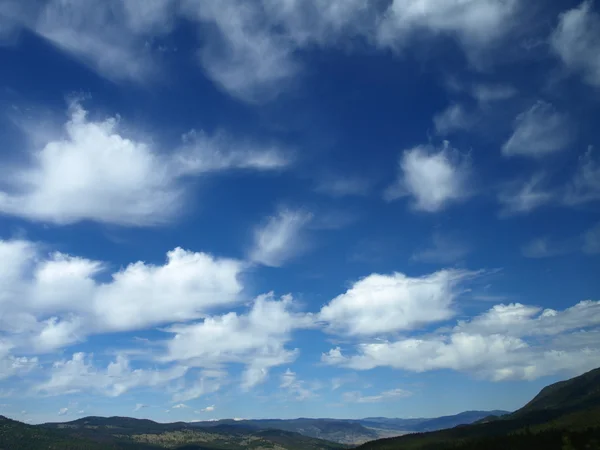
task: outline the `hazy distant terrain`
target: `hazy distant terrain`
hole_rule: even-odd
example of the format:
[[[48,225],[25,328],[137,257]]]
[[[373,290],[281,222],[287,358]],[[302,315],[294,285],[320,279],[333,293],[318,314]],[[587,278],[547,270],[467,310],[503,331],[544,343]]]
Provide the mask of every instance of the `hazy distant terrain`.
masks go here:
[[[600,368],[580,376],[548,386],[522,408],[512,413],[504,411],[468,411],[456,415],[425,419],[406,419],[375,417],[354,420],[318,419],[303,418],[286,420],[227,420],[187,423],[159,423],[149,420],[120,417],[87,417],[69,422],[28,425],[0,416],[0,450],[89,450],[112,449],[145,450],[165,448],[183,450],[236,450],[249,449],[296,450],[328,450],[352,448],[378,450],[522,450],[538,449],[551,450],[600,450]]]
[[[277,429],[296,432],[306,436],[347,444],[359,444],[379,438],[397,436],[413,432],[432,431],[464,424],[469,424],[491,415],[498,415],[507,414],[507,411],[468,411],[456,415],[433,418],[418,418],[410,419],[375,417],[353,420],[343,420],[323,418],[312,419],[308,418],[303,418],[284,420],[279,419],[267,420],[229,420],[198,422],[191,424],[198,427],[209,428],[227,424],[233,427],[245,427],[253,429]]]

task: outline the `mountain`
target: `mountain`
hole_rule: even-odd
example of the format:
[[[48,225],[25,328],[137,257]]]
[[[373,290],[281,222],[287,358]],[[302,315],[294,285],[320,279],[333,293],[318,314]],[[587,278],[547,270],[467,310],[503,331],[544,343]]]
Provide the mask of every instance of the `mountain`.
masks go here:
[[[486,418],[470,425],[462,425],[452,428],[433,432],[412,434],[395,438],[376,440],[367,443],[357,448],[367,450],[390,450],[394,449],[411,450],[446,450],[469,450],[482,449],[491,450],[543,448],[545,450],[596,450],[600,449],[600,370],[596,369],[580,376],[548,386],[522,408],[510,414]]]
[[[368,428],[382,429],[398,431],[404,434],[409,433],[431,431],[454,427],[454,426],[474,423],[486,417],[504,415],[510,413],[507,411],[496,410],[492,411],[467,411],[454,415],[431,418],[396,419],[377,417],[361,419],[357,422]]]
[[[456,415],[433,418],[405,419],[377,417],[353,420],[318,418],[279,419],[247,420],[228,420],[197,422],[189,424],[195,427],[210,429],[221,426],[240,427],[253,430],[270,429],[276,429],[299,433],[306,436],[346,444],[360,444],[380,438],[397,436],[412,432],[431,431],[451,427],[462,424],[469,424],[488,416],[493,415],[509,414],[505,411],[468,411]]]
[[[210,429],[199,429],[182,422],[166,424],[162,424],[148,420],[143,420],[124,417],[88,417],[65,423],[51,423],[33,426],[2,417],[0,421],[0,450],[42,449],[53,450],[157,450],[163,448],[186,450],[237,450],[266,448],[276,450],[331,450],[349,448],[341,444],[326,441],[283,430],[256,430],[222,424]]]
[[[227,420],[212,422],[196,422],[190,425],[207,429],[226,424],[232,427],[244,427],[258,430],[273,429],[299,433],[305,436],[321,439],[344,444],[359,444],[385,436],[389,436],[389,434],[382,434],[374,430],[368,428],[355,421],[332,419],[321,419],[300,418],[296,419],[286,419],[243,420],[235,421]]]
[[[53,430],[40,426],[35,426],[29,425],[1,416],[0,417],[0,450],[37,450],[41,449],[56,450],[97,450],[126,448],[79,438],[57,430]],[[141,450],[145,447],[138,447]]]
[[[521,409],[512,414],[512,417],[519,417],[534,412],[547,411],[554,411],[577,410],[600,405],[600,367],[577,377],[564,381],[553,384],[542,389],[539,394],[535,397]]]

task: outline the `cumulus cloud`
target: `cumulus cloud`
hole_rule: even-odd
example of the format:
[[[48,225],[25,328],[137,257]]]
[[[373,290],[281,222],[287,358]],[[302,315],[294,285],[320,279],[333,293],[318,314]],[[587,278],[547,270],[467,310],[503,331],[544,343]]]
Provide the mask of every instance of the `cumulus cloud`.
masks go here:
[[[143,387],[155,387],[164,385],[185,375],[188,369],[184,366],[175,366],[162,370],[131,369],[129,360],[121,354],[105,368],[99,369],[94,365],[91,355],[80,352],[72,355],[71,360],[64,360],[55,362],[49,372],[49,377],[34,387],[34,392],[50,395],[60,395],[83,392],[92,392],[111,397],[117,397],[134,388]]]
[[[394,273],[389,275],[372,274],[354,283],[350,289],[333,299],[320,310],[319,319],[327,323],[331,331],[338,331],[352,335],[361,335],[365,336],[413,329],[426,324],[447,320],[454,315],[453,301],[460,293],[460,286],[466,279],[474,275],[472,272],[453,270],[443,270],[426,276],[413,278],[401,273]]]
[[[365,396],[359,391],[355,391],[345,392],[342,397],[344,402],[351,403],[377,403],[389,400],[396,400],[396,399],[410,396],[411,392],[398,388],[378,393],[380,394]]]
[[[22,240],[0,241],[0,255],[11,259],[0,258],[0,305],[7,313],[0,318],[0,330],[6,333],[21,347],[40,352],[50,351],[79,341],[91,333],[140,329],[155,325],[199,318],[212,309],[235,303],[242,289],[239,277],[244,267],[242,262],[189,251],[178,248],[167,253],[167,260],[161,265],[147,264],[141,261],[127,266],[114,273],[104,282],[97,281],[97,276],[106,271],[103,263],[60,253],[44,254],[38,245]]]
[[[249,255],[249,259],[254,262],[267,266],[274,267],[280,267],[287,261],[300,253],[306,249],[306,237],[304,233],[306,227],[312,219],[312,214],[306,211],[300,210],[282,209],[276,215],[271,217],[261,226],[256,229],[254,235],[254,243]]]
[[[580,5],[561,14],[558,25],[551,36],[550,42],[553,49],[568,69],[580,73],[588,84],[598,87],[600,83],[600,15],[593,11],[593,1],[584,1]]]
[[[189,366],[210,369],[221,368],[224,364],[245,364],[241,385],[245,389],[249,389],[266,380],[270,368],[291,362],[297,357],[297,350],[286,349],[285,344],[291,340],[293,331],[300,328],[313,327],[312,316],[293,312],[293,299],[289,296],[285,296],[278,300],[271,293],[257,297],[248,313],[242,315],[232,312],[219,316],[211,316],[198,323],[173,326],[165,330],[175,336],[166,342],[166,353],[160,357],[162,361],[177,362]],[[202,342],[203,346],[198,346],[197,342]]]
[[[436,212],[441,210],[451,203],[463,200],[469,196],[470,159],[451,147],[447,141],[443,146],[437,149],[429,145],[423,146],[418,146],[403,152],[399,162],[399,176],[397,181],[385,191],[384,197],[389,201],[408,196],[412,197],[414,201],[413,207],[417,210],[428,212]]]
[[[211,137],[201,133],[188,134],[182,147],[168,154],[158,152],[152,144],[126,137],[122,133],[119,119],[114,117],[99,121],[89,120],[87,111],[78,103],[72,103],[62,139],[50,141],[30,154],[30,163],[21,167],[13,167],[5,179],[8,190],[0,190],[0,212],[33,220],[65,225],[87,220],[129,226],[152,226],[170,221],[182,211],[186,194],[183,183],[186,177],[200,175],[204,173],[234,169],[274,170],[285,166],[289,161],[272,146],[263,150],[247,143],[236,146],[236,142],[222,134]]]
[[[61,416],[67,415],[69,412],[69,408],[65,407],[59,410],[58,415]]]
[[[513,134],[505,143],[501,149],[504,156],[524,156],[538,158],[567,149],[573,138],[573,127],[569,118],[566,114],[559,112],[549,103],[539,101],[529,109],[521,113],[515,120]]]
[[[558,373],[580,373],[596,367],[600,364],[600,350],[581,337],[581,330],[594,329],[600,325],[600,302],[584,301],[570,308],[560,311],[518,304],[498,305],[471,320],[459,321],[452,331],[446,334],[439,333],[405,338],[401,340],[358,344],[356,353],[349,356],[344,355],[340,348],[335,348],[322,355],[322,361],[329,364],[340,365],[358,370],[366,370],[382,366],[415,372],[448,369],[469,373],[476,376],[497,381],[509,379],[532,379]]]

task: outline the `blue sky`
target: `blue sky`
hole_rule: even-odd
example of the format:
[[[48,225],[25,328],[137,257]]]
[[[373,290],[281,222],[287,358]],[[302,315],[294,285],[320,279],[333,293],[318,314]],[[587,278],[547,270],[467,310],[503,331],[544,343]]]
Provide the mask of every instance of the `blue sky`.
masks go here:
[[[86,415],[126,415],[163,421],[279,417],[437,416],[472,409],[517,409],[548,383],[600,366],[600,213],[600,160],[597,131],[600,114],[600,11],[594,2],[502,0],[320,0],[194,1],[190,0],[0,1],[0,413],[29,422],[69,420]]]

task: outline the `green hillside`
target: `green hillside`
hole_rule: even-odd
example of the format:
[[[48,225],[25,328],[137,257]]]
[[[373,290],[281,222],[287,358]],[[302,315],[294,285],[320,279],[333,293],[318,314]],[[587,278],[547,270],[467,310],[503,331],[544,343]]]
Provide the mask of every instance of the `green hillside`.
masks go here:
[[[596,369],[581,376],[546,387],[531,401],[521,409],[511,414],[469,425],[461,426],[436,432],[412,434],[396,438],[384,439],[370,442],[358,447],[359,449],[386,450],[398,449],[403,450],[473,450],[478,449],[501,450],[512,449],[577,450],[600,450],[600,370]]]

